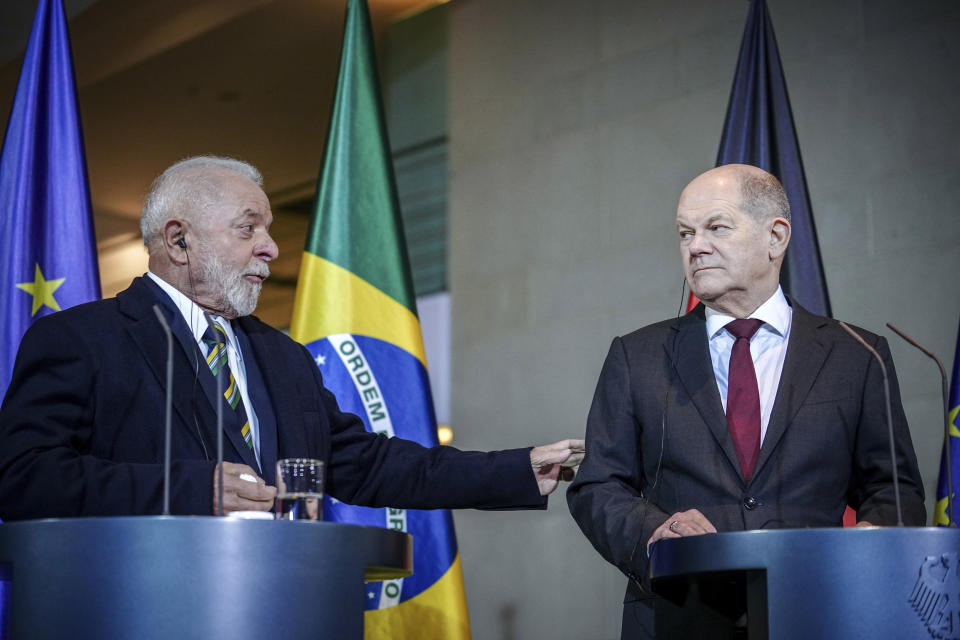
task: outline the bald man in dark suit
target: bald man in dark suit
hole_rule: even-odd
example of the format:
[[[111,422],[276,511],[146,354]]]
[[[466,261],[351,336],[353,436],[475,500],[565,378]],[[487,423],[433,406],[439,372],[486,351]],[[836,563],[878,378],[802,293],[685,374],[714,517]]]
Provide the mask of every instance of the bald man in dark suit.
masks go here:
[[[735,632],[733,620],[690,617],[674,605],[653,595],[643,574],[650,547],[660,539],[749,529],[841,526],[847,504],[856,509],[860,525],[896,523],[882,379],[878,363],[833,320],[811,314],[781,292],[778,276],[790,236],[789,204],[777,178],[755,167],[728,164],[699,176],[684,189],[678,206],[677,227],[687,283],[703,304],[685,316],[660,322],[614,340],[602,370],[587,425],[587,455],[566,497],[573,516],[596,549],[629,577],[621,637],[729,637]],[[922,485],[887,343],[882,337],[858,331],[880,353],[891,376],[894,427],[904,522],[915,526],[926,523]]]

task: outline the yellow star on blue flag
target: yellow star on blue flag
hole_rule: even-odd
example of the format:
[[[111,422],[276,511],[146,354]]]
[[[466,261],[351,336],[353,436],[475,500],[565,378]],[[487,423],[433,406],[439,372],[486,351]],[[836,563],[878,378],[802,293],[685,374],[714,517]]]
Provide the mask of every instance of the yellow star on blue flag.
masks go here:
[[[59,311],[60,307],[53,294],[64,282],[65,278],[46,280],[38,263],[35,263],[35,277],[33,282],[17,283],[16,287],[32,295],[33,297],[31,316],[35,315],[42,306],[47,306],[55,311]]]

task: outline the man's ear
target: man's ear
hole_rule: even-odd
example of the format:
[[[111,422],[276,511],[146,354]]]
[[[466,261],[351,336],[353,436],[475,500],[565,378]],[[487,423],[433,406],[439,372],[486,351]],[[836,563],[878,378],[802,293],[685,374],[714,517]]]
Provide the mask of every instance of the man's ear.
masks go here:
[[[784,218],[775,216],[769,224],[769,251],[770,259],[775,261],[782,258],[788,246],[791,233],[790,223]]]
[[[179,265],[183,265],[187,263],[187,252],[185,239],[184,237],[186,232],[185,223],[178,219],[170,219],[164,225],[161,232],[163,247],[171,263]]]

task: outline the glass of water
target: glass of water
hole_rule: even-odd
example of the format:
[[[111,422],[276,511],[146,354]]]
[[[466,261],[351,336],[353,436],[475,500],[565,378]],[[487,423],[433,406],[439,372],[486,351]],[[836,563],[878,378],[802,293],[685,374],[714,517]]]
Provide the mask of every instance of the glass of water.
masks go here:
[[[276,500],[276,518],[282,520],[322,520],[323,512],[323,490],[324,486],[323,461],[306,458],[279,459],[276,466],[277,495]]]

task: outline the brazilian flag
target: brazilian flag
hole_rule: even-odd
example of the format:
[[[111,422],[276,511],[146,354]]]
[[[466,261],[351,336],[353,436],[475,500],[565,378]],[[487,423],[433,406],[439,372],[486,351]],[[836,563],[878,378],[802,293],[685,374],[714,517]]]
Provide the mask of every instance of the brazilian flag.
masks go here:
[[[315,208],[302,261],[290,335],[305,346],[317,361],[327,387],[336,395],[342,409],[362,417],[368,430],[436,446],[436,426],[423,347],[379,89],[367,6],[363,0],[348,0],[339,77],[319,180]],[[367,584],[365,624],[366,638],[468,638],[470,633],[460,564],[451,515],[446,511],[362,508],[328,499],[325,509],[326,520],[385,527],[410,532],[414,537],[414,573],[410,578]]]
[[[957,499],[960,492],[960,329],[958,333],[949,398],[949,410],[948,414],[949,430],[948,440],[944,444],[937,487],[934,520],[934,525],[941,526],[956,526],[956,513],[952,514],[953,522],[947,513],[947,497],[948,487],[951,480],[953,485],[950,490],[954,499],[954,510],[957,510]],[[950,463],[952,468],[948,471],[947,447],[950,447]]]

